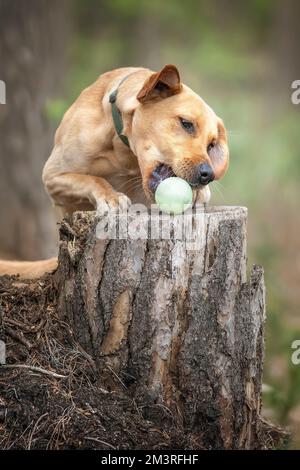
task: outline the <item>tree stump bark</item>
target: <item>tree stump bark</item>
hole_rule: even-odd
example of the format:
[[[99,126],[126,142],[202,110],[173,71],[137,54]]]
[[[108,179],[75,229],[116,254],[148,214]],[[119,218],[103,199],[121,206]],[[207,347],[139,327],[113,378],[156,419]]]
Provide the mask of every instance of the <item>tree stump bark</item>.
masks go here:
[[[155,404],[169,409],[175,419],[188,429],[198,433],[205,448],[249,449],[258,447],[260,428],[261,390],[264,347],[265,292],[262,267],[254,267],[249,282],[246,278],[246,233],[247,209],[239,207],[210,207],[203,212],[192,215],[188,243],[186,237],[180,237],[176,231],[181,222],[178,216],[173,217],[169,239],[161,234],[155,239],[138,239],[137,231],[131,239],[99,239],[99,230],[104,224],[92,213],[76,213],[62,223],[58,275],[59,290],[58,311],[71,326],[79,343],[93,358],[103,380],[113,388],[123,387],[128,389],[137,402]],[[141,233],[141,229],[152,227],[152,218],[146,212],[134,227]],[[136,223],[133,215],[128,224]]]

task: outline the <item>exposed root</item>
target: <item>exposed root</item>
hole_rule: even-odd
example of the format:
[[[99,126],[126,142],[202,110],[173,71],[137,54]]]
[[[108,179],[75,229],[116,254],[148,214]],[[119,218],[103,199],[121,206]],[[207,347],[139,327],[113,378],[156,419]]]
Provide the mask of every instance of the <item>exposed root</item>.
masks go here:
[[[51,376],[55,378],[67,378],[67,376],[66,375],[62,375],[52,371],[50,371],[40,367],[27,365],[25,364],[10,364],[8,365],[1,365],[0,368],[5,369],[13,368],[17,368],[24,369],[43,374]]]

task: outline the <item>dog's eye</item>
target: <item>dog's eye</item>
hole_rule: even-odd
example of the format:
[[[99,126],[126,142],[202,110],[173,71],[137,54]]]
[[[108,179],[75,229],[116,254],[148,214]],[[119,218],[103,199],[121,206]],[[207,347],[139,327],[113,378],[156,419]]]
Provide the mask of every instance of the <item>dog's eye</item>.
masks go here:
[[[185,131],[186,129],[186,131],[191,134],[194,133],[195,129],[194,124],[190,121],[187,120],[183,118],[179,118],[181,125]]]

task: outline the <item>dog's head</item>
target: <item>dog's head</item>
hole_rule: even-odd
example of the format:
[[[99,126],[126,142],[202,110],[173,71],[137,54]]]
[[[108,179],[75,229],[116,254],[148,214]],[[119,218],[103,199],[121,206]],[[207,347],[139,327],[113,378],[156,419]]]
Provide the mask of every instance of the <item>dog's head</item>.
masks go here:
[[[146,81],[136,97],[139,103],[133,117],[131,138],[138,158],[143,180],[145,194],[152,199],[156,188],[160,181],[170,176],[175,175],[184,179],[195,189],[200,189],[215,179],[220,179],[226,172],[229,160],[226,131],[222,121],[216,115],[210,107],[193,91],[181,83],[178,69],[173,65],[166,65],[160,72],[154,73]]]

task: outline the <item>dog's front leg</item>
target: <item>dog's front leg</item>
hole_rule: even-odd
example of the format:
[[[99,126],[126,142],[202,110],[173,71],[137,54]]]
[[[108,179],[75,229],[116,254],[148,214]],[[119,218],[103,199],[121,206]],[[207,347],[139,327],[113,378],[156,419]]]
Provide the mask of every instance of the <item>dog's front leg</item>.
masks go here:
[[[90,206],[95,209],[100,213],[104,213],[109,210],[118,208],[124,210],[128,207],[130,201],[127,196],[122,193],[116,191],[105,179],[101,177],[71,173],[67,173],[57,175],[44,177],[44,184],[49,194],[55,205],[64,207],[67,212],[81,209],[85,205]]]

